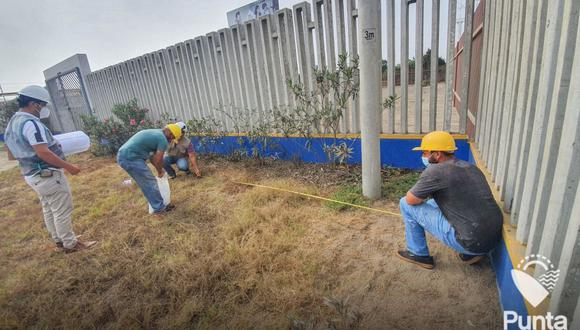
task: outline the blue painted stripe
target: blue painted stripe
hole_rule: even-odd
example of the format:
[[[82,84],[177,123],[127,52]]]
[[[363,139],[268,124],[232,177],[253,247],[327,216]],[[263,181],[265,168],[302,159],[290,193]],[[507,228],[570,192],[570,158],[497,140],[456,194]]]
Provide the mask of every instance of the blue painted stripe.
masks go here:
[[[525,320],[528,315],[528,312],[523,297],[516,286],[511,275],[511,271],[513,268],[513,264],[510,257],[503,239],[498,246],[491,254],[491,261],[496,277],[496,284],[497,284],[502,311],[514,311]],[[508,329],[519,329],[518,325],[510,324]]]
[[[511,275],[511,271],[513,268],[513,263],[509,255],[504,239],[503,238],[496,249],[490,253],[491,264],[496,276],[496,283],[499,295],[502,311],[513,311],[525,319],[529,314],[523,297],[516,286]],[[468,149],[468,161],[472,164],[477,165],[470,148]],[[518,330],[519,326],[516,324],[509,324],[508,329]]]
[[[360,138],[341,138],[337,139],[320,137],[321,138],[283,137],[270,137],[266,153],[260,142],[255,145],[262,155],[269,156],[285,160],[299,159],[304,162],[311,163],[326,163],[328,160],[323,147],[334,144],[339,145],[343,144],[350,149],[350,157],[346,162],[350,164],[361,164],[361,147]],[[413,147],[420,145],[420,139],[389,139],[380,139],[381,161],[382,166],[412,169],[423,169],[424,167],[421,161],[421,152],[412,151]],[[254,151],[254,146],[246,136],[227,136],[214,139],[211,143],[201,142],[200,137],[192,137],[196,151],[202,153],[212,152],[222,154],[230,154],[235,151],[242,152],[248,155],[252,155]],[[456,144],[458,148],[455,155],[460,159],[469,160],[470,151],[467,140],[457,139]]]

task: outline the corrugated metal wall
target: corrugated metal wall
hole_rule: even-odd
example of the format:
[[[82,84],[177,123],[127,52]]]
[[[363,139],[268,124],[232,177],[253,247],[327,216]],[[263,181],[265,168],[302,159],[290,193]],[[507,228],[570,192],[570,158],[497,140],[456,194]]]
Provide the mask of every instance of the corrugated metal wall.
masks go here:
[[[567,315],[570,319],[576,314],[572,328],[580,328],[579,290],[580,286],[580,195],[578,191],[578,181],[580,174],[580,58],[578,22],[579,0],[529,1],[496,0],[487,2],[485,13],[484,39],[475,141],[483,161],[490,172],[504,202],[505,209],[511,213],[511,224],[517,228],[516,238],[526,245],[526,254],[539,254],[552,260],[561,270],[560,279],[552,296],[550,310]]]

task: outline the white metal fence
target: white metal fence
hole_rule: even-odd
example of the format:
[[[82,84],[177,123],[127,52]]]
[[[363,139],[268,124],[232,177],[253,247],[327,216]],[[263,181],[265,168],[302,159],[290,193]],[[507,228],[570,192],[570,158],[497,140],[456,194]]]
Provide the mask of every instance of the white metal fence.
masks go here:
[[[580,6],[579,0],[566,0],[544,1],[540,0],[520,1],[489,1],[485,14],[485,28],[480,90],[476,131],[476,142],[483,159],[501,193],[506,210],[511,212],[511,224],[517,227],[517,240],[528,245],[526,254],[539,254],[550,259],[559,266],[562,274],[551,299],[551,311],[573,318],[577,329],[580,325],[579,289],[580,285],[580,194],[577,189],[580,172],[580,61],[578,13]]]
[[[357,55],[357,29],[358,19],[357,0],[313,0],[312,4],[305,2],[294,5],[292,9],[281,9],[277,13],[189,40],[88,74],[87,83],[92,99],[93,109],[100,118],[109,117],[112,106],[136,97],[141,105],[152,110],[152,116],[157,117],[163,112],[182,119],[216,117],[228,123],[227,116],[215,111],[220,108],[236,118],[236,111],[252,110],[265,111],[278,107],[292,106],[294,101],[286,83],[287,79],[300,80],[309,88],[313,87],[313,70],[314,66],[335,68],[339,54]],[[431,43],[432,64],[429,88],[417,83],[414,88],[414,99],[409,99],[407,60],[401,61],[401,87],[395,90],[395,16],[401,21],[400,58],[409,59],[409,10],[416,10],[416,32],[414,38],[417,63],[415,71],[416,81],[421,81],[422,73],[423,38],[424,0],[399,0],[400,10],[395,11],[395,0],[383,0],[384,20],[379,35],[386,35],[387,60],[389,64],[388,85],[382,98],[396,94],[401,98],[396,108],[382,115],[382,133],[419,133],[439,129],[465,133],[467,107],[462,107],[457,115],[452,109],[454,61],[456,0],[449,0],[449,14],[446,88],[437,86],[437,70],[440,0],[432,0]],[[358,99],[346,112],[340,126],[341,133],[359,133]],[[473,0],[467,0],[466,13],[466,28],[470,28],[473,14]],[[437,92],[445,96],[445,106],[437,107]],[[429,102],[422,102],[423,88],[429,89]],[[409,107],[409,102],[415,100],[415,106]],[[467,94],[467,86],[461,95]]]

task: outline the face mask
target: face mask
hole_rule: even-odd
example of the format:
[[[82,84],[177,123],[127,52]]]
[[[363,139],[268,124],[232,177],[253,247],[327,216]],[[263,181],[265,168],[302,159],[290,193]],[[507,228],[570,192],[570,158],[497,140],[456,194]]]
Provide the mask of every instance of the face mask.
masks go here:
[[[430,165],[429,160],[429,158],[427,157],[421,157],[421,159],[423,163],[423,164],[426,168]]]
[[[44,107],[40,110],[39,114],[39,118],[42,119],[48,118],[50,115],[50,109],[48,107]]]

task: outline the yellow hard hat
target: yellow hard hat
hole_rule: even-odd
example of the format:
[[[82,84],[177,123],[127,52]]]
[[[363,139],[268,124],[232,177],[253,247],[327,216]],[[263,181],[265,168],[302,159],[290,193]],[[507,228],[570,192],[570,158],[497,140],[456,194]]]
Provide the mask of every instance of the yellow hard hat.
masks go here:
[[[422,138],[421,145],[412,149],[415,151],[440,151],[453,152],[457,149],[454,138],[448,132],[444,131],[434,131],[427,134]]]
[[[180,126],[176,124],[169,124],[165,127],[169,129],[176,140],[178,140],[181,138],[182,134],[182,130]]]

